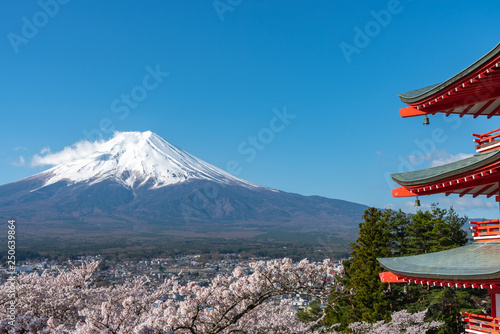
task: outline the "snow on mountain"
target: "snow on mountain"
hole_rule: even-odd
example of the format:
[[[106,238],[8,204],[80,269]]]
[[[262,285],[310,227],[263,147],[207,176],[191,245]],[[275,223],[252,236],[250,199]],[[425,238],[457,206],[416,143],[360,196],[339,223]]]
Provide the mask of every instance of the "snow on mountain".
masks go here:
[[[109,179],[115,180],[130,188],[135,188],[146,185],[150,188],[158,188],[194,179],[203,180],[208,180],[223,184],[243,186],[252,189],[263,187],[239,178],[201,160],[196,157],[169,143],[159,136],[149,131],[144,132],[116,132],[113,138],[107,141],[95,143],[95,150],[91,152],[54,167],[37,175],[46,178],[42,188],[60,181],[65,181],[69,183],[76,183],[85,182],[93,184]]]

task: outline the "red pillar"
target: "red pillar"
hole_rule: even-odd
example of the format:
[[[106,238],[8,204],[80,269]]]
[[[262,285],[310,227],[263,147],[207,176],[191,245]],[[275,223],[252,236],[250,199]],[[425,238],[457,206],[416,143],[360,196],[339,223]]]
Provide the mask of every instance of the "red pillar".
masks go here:
[[[497,317],[496,302],[496,294],[492,292],[491,295],[491,316],[493,317]]]
[[[500,289],[489,289],[488,293],[489,292],[491,296],[491,316],[496,318],[500,318]]]

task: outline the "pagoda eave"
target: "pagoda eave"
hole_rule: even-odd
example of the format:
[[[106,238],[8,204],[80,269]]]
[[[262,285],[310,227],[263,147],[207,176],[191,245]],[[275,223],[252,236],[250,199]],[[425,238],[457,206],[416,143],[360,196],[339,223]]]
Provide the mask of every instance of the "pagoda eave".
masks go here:
[[[392,196],[395,197],[414,197],[419,195],[416,193],[414,193],[410,190],[404,187],[400,187],[398,188],[392,189]]]
[[[482,195],[489,197],[494,195],[498,195],[500,178],[500,150],[496,149],[491,151],[474,155],[472,157],[441,166],[410,172],[395,174],[391,175],[394,181],[402,186],[392,190],[393,197],[407,197],[438,194],[443,193],[447,195],[453,194],[457,194],[461,197],[465,195],[471,195],[475,197]]]
[[[409,283],[425,285],[432,286],[451,287],[466,288],[495,289],[500,288],[500,279],[486,280],[467,280],[445,279],[441,279],[418,277],[412,277],[408,276],[400,275],[390,272],[383,272],[379,274],[381,282],[388,283]]]
[[[453,181],[449,181],[432,184],[426,184],[419,187],[408,188],[402,187],[392,189],[392,193],[393,197],[411,197],[428,195],[441,194],[443,193],[447,196],[454,194],[458,195],[462,197],[466,195],[471,195],[475,198],[481,195],[485,195],[489,198],[499,193],[498,175],[494,175],[491,180],[474,180],[470,177],[468,178],[459,178]]]
[[[451,114],[456,114],[462,117],[465,115],[471,115],[475,118],[479,116],[487,116],[488,119],[494,116],[500,116],[500,98],[494,98],[477,103],[473,103],[468,105],[462,105],[457,101],[451,103],[454,105],[442,105],[432,108],[417,107],[411,106],[399,109],[400,114],[402,118],[429,115],[434,115],[437,113],[445,113],[447,117]],[[500,93],[500,86],[491,89]],[[485,91],[483,94],[490,94]],[[461,100],[465,101],[468,99],[463,99]]]
[[[408,107],[400,109],[400,113],[402,117],[410,117],[440,113],[445,113],[447,116],[451,114],[457,114],[461,117],[465,115],[471,115],[475,118],[479,116],[485,116],[489,117],[500,115],[500,43],[497,46],[477,61],[453,77],[441,83],[422,88],[399,95],[402,102],[406,103]]]
[[[383,268],[398,276],[414,279],[430,281],[465,282],[478,282],[482,281],[492,283],[500,281],[500,241],[491,241],[487,242],[476,242],[464,246],[443,251],[409,256],[386,258],[379,258],[377,259]]]

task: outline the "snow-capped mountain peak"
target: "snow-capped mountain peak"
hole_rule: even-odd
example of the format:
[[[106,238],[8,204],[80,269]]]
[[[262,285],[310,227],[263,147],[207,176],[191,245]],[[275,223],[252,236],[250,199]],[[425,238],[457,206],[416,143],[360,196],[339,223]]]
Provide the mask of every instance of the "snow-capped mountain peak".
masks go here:
[[[70,183],[87,182],[91,184],[97,183],[107,179],[113,179],[131,188],[139,187],[147,184],[150,188],[158,188],[194,179],[208,180],[224,184],[233,184],[251,188],[262,188],[257,185],[234,176],[214,166],[207,163],[171,144],[149,130],[145,132],[116,132],[111,140],[94,143],[95,149],[90,152],[85,152],[73,159],[39,174],[45,177],[44,187],[63,180]]]

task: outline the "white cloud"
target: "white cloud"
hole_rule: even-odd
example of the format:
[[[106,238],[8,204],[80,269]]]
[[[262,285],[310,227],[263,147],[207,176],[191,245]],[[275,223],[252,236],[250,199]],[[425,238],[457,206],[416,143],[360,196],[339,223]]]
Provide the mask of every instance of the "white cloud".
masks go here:
[[[421,155],[408,155],[408,157],[407,157],[409,161],[412,166],[420,166],[423,162],[428,161],[432,159],[432,155],[429,153],[425,154],[424,156],[423,152]],[[435,152],[434,150],[433,154]]]
[[[28,151],[28,148],[27,147],[17,146],[11,149],[14,151],[20,151],[18,150]]]
[[[447,207],[453,206],[454,209],[458,211],[464,211],[474,209],[493,209],[497,207],[497,205],[493,199],[487,200],[477,197],[478,198],[473,198],[469,196],[465,196],[463,197],[445,197],[439,199],[440,206]]]
[[[53,153],[50,153],[50,149],[46,148],[42,149],[41,154],[48,153],[42,156],[38,155],[34,156],[31,162],[31,167],[48,165],[52,166],[71,161],[81,158],[95,152],[100,142],[91,142],[85,140],[78,142],[69,147],[66,147],[61,151]]]
[[[445,150],[439,150],[435,149],[430,153],[424,153],[419,151],[419,154],[414,154],[406,156],[408,161],[413,167],[426,168],[423,162],[429,162],[430,167],[434,167],[444,165],[450,163],[467,158],[472,157],[474,154],[463,153],[459,153],[454,155],[449,153]]]
[[[50,153],[51,149],[50,151],[50,147],[45,147],[41,150],[40,154]]]
[[[13,162],[12,161],[12,165],[17,166],[15,167],[20,167],[25,165],[25,161],[26,162],[24,157],[23,156],[19,156],[19,159]]]
[[[439,152],[436,159],[432,160],[431,165],[431,167],[434,167],[443,165],[457,161],[468,158],[473,156],[473,154],[461,153],[456,154],[454,155],[449,153],[444,150],[442,151],[437,151],[435,152]]]

